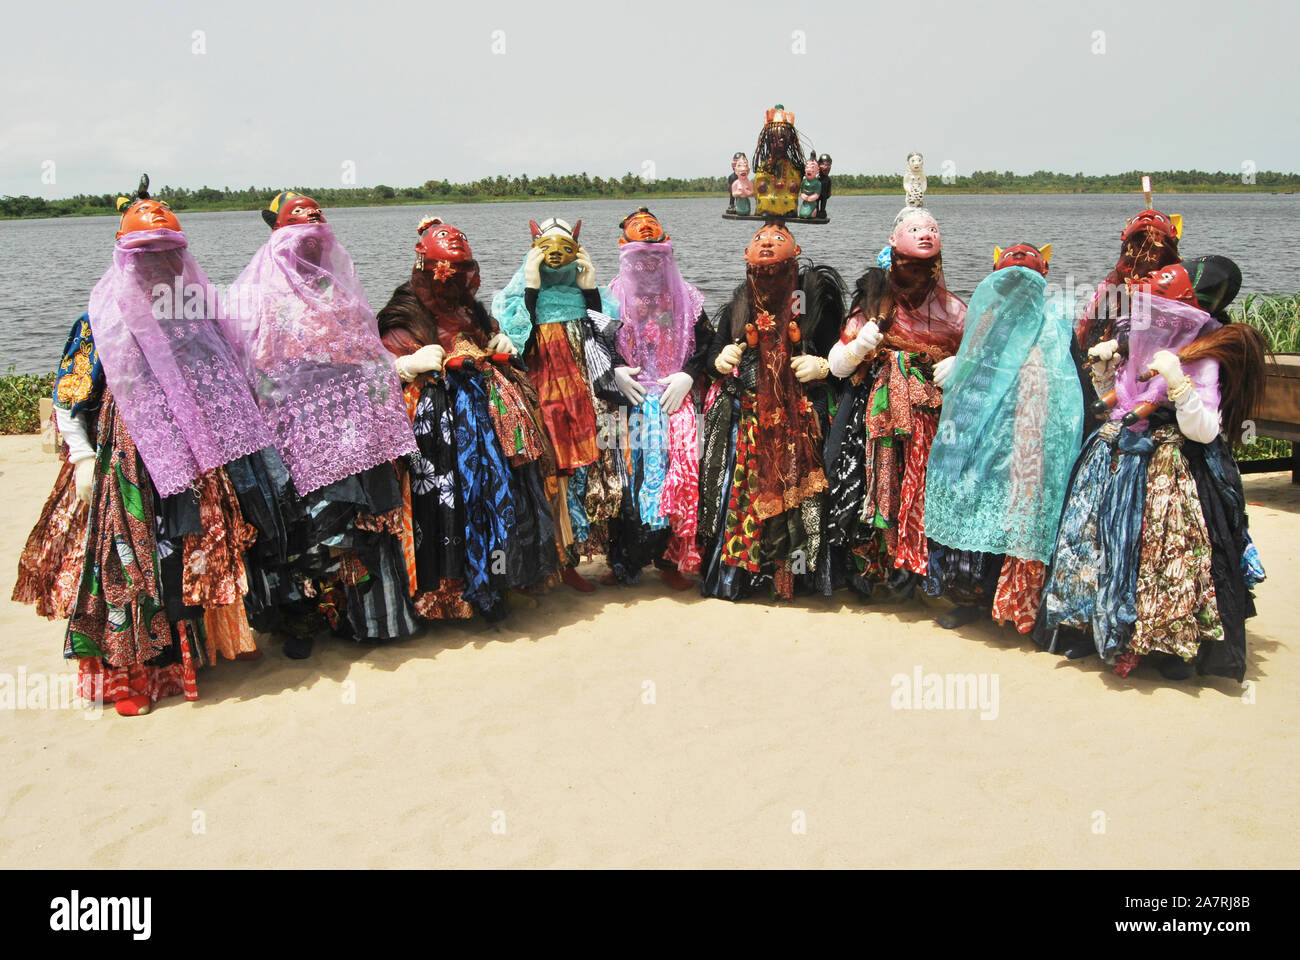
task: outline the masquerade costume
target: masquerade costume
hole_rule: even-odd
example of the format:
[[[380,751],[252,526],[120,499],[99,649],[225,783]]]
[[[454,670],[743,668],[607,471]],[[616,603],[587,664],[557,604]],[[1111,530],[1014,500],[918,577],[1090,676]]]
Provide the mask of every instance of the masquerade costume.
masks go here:
[[[542,425],[536,393],[520,361],[491,349],[501,343],[500,331],[476,296],[480,282],[479,267],[462,232],[433,217],[421,222],[411,280],[398,287],[377,318],[385,346],[398,357],[411,357],[433,344],[445,351],[441,373],[414,372],[404,391],[420,450],[399,462],[404,501],[402,539],[409,583],[417,612],[427,619],[466,618],[476,610],[492,621],[505,616],[507,588],[530,588],[549,580],[556,570],[555,526],[546,491],[557,487],[554,453]]]
[[[1075,361],[1080,371],[1080,379],[1086,407],[1090,407],[1097,399],[1091,379],[1087,374],[1085,360],[1089,350],[1100,342],[1117,337],[1116,322],[1127,313],[1126,304],[1130,284],[1158,270],[1180,262],[1179,243],[1183,230],[1183,219],[1179,214],[1167,215],[1153,208],[1149,178],[1143,177],[1147,208],[1128,220],[1121,232],[1121,250],[1116,265],[1099,285],[1092,298],[1080,313],[1075,326]],[[1098,427],[1092,417],[1085,417],[1084,430],[1086,435]]]
[[[555,453],[558,479],[551,505],[567,583],[579,558],[602,552],[606,521],[619,513],[620,484],[611,442],[598,442],[598,423],[610,420],[610,404],[622,403],[622,396],[615,387],[614,368],[625,366],[614,345],[615,325],[590,317],[588,310],[607,316],[617,308],[603,300],[595,285],[594,268],[578,241],[581,220],[571,228],[565,221],[552,218],[540,225],[530,220],[533,244],[522,266],[492,301],[491,314],[522,356],[539,399],[542,420]]]
[[[1081,442],[1082,397],[1070,352],[1072,309],[1059,296],[1046,300],[1046,259],[1039,250],[1026,244],[995,252],[996,268],[973,292],[961,347],[943,389],[943,404],[926,471],[925,530],[931,544],[927,592],[976,609],[992,607],[993,620],[1011,622],[1023,634],[1033,629],[1046,562],[1050,558],[1071,467]],[[954,626],[970,615],[940,620],[943,626]]]
[[[929,567],[930,553],[924,522],[927,465],[943,399],[935,371],[956,354],[963,336],[967,305],[947,290],[943,282],[941,243],[937,225],[917,196],[909,196],[909,205],[897,216],[890,245],[880,256],[886,267],[872,267],[858,280],[849,318],[829,357],[832,374],[846,378],[826,447],[826,466],[830,478],[828,539],[835,555],[838,577],[869,597],[878,583],[887,583],[900,597],[909,597]]]
[[[720,312],[707,367],[723,375],[711,385],[706,405],[700,479],[699,527],[704,545],[703,595],[733,600],[743,599],[766,579],[779,599],[792,599],[796,585],[829,595],[830,573],[824,542],[826,477],[821,454],[827,407],[825,352],[834,338],[843,314],[843,282],[832,268],[809,265],[800,270],[797,247],[779,220],[761,229],[746,252],[747,276]],[[766,258],[761,253],[765,235],[789,246],[780,259]],[[795,362],[819,371],[801,384],[795,375]],[[803,304],[804,313],[795,315],[795,303]],[[733,366],[726,357],[740,351]]]
[[[613,579],[635,584],[647,563],[667,563],[683,574],[699,572],[700,558],[696,539],[699,489],[696,408],[691,394],[694,382],[705,372],[707,346],[712,336],[702,294],[683,279],[676,264],[670,238],[644,206],[623,221],[619,272],[608,286],[608,299],[616,303],[621,324],[616,337],[619,353],[638,373],[634,376],[645,392],[644,398],[618,419],[618,464],[622,489],[620,513],[609,521],[608,560]]]
[[[1125,677],[1143,657],[1153,654],[1164,676],[1180,680],[1194,672],[1243,679],[1246,661],[1245,620],[1255,614],[1251,588],[1265,577],[1248,531],[1240,473],[1224,436],[1239,436],[1240,425],[1252,415],[1262,393],[1264,346],[1260,333],[1245,325],[1230,323],[1225,310],[1240,287],[1240,271],[1227,258],[1211,257],[1165,267],[1133,284],[1128,315],[1116,319],[1128,347],[1113,383],[1097,384],[1106,421],[1086,442],[1074,468],[1042,598],[1034,639],[1047,650],[1077,657],[1095,652]]]
[[[192,256],[174,213],[149,196],[146,175],[134,197],[117,201],[123,213],[112,265],[93,289],[87,313],[73,323],[52,393],[65,456],[56,484],[21,557],[14,599],[35,603],[46,618],[69,618],[63,656],[78,659],[78,695],[115,702],[121,714],[143,713],[161,697],[180,693],[197,699],[195,667],[217,656],[257,655],[241,598],[247,586],[242,555],[257,533],[244,519],[226,468],[270,442],[231,347],[213,317],[219,309],[213,289]]]
[[[264,422],[274,436],[274,451],[261,458],[239,485],[246,503],[258,505],[258,525],[267,527],[264,549],[258,552],[251,606],[268,628],[294,628],[298,638],[285,649],[292,658],[308,655],[311,631],[321,625],[317,613],[336,631],[346,623],[356,639],[389,639],[410,634],[418,628],[410,605],[399,541],[402,501],[393,460],[414,452],[416,445],[399,382],[350,258],[312,198],[285,191],[262,213],[272,234],[234,283],[238,303],[228,324]]]

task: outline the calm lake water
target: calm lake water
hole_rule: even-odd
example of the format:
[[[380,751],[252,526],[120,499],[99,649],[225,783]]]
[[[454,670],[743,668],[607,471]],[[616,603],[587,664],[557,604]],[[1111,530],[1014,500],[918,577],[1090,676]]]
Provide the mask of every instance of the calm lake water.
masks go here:
[[[416,223],[426,214],[435,214],[465,230],[482,268],[484,299],[503,286],[521,263],[529,242],[528,220],[554,216],[583,221],[581,239],[592,255],[602,285],[617,270],[617,223],[639,204],[634,199],[327,209],[327,218],[353,258],[376,310],[411,272]],[[965,299],[991,268],[992,247],[1022,241],[1053,244],[1050,280],[1095,285],[1115,263],[1121,226],[1143,203],[1139,195],[974,195],[932,197],[929,204],[943,231],[945,272],[949,286]],[[0,368],[39,373],[54,369],[71,322],[84,310],[90,291],[110,262],[117,217],[0,221]],[[1161,210],[1184,215],[1183,255],[1224,254],[1237,260],[1244,273],[1244,292],[1292,293],[1300,289],[1292,252],[1300,247],[1300,195],[1172,195],[1158,199]],[[757,224],[722,220],[725,199],[693,198],[647,201],[671,235],[683,275],[706,294],[706,310],[715,311],[743,275],[742,251]],[[901,204],[900,197],[832,197],[830,225],[793,228],[806,256],[836,266],[850,283],[877,257]],[[269,234],[257,212],[181,214],[191,249],[213,282],[224,286],[234,280]]]

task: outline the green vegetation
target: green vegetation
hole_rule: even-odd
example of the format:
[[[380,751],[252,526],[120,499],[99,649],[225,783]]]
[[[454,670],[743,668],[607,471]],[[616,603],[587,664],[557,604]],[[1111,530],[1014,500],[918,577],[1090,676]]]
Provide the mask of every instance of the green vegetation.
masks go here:
[[[1300,353],[1300,294],[1268,297],[1249,293],[1231,313],[1235,322],[1248,322],[1263,333],[1275,353]],[[1238,460],[1256,460],[1291,457],[1291,442],[1267,438],[1258,438],[1238,453]]]
[[[53,372],[43,375],[17,374],[11,365],[6,374],[0,377],[0,434],[32,433],[40,430],[39,409],[39,399],[51,396],[55,377]]]
[[[535,199],[564,200],[599,198],[726,196],[726,176],[645,180],[629,172],[620,178],[591,177],[585,174],[483,178],[466,184],[430,179],[420,186],[396,188],[382,184],[372,187],[293,187],[329,207],[508,201]],[[1143,173],[1137,171],[1097,176],[1039,171],[1028,175],[978,170],[945,183],[939,172],[928,176],[929,192],[936,195],[982,193],[1134,193]],[[1154,172],[1151,177],[1159,193],[1218,192],[1300,192],[1300,173],[1257,172],[1254,184],[1242,184],[1240,173],[1191,171]],[[259,210],[279,191],[270,187],[236,190],[205,187],[194,189],[164,186],[155,193],[178,211]],[[80,195],[55,201],[30,196],[0,197],[0,219],[115,214],[116,194]],[[901,173],[881,174],[834,174],[834,191],[837,196],[861,194],[891,195],[901,193]]]

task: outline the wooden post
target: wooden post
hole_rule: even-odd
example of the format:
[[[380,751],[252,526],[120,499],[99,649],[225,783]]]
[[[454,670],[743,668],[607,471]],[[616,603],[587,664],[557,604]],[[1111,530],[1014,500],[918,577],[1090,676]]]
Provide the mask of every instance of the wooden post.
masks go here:
[[[41,449],[43,453],[58,454],[58,438],[53,422],[53,402],[51,397],[41,397],[39,401],[39,417],[40,421],[39,428],[41,439]]]

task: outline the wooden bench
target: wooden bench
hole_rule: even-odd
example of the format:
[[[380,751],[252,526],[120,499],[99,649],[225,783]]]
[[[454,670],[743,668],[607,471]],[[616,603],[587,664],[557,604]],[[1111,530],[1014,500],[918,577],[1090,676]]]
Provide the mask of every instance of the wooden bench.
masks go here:
[[[1266,364],[1267,375],[1264,400],[1256,424],[1256,436],[1291,441],[1292,452],[1290,457],[1240,462],[1241,473],[1270,472],[1291,469],[1293,483],[1300,484],[1300,391],[1300,354],[1278,354],[1274,361]]]

